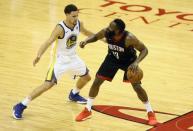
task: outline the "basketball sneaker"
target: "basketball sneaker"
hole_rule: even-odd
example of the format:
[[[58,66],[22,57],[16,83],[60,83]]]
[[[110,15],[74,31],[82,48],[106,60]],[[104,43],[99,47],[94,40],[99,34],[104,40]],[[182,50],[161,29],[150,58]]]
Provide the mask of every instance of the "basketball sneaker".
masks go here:
[[[69,100],[76,102],[80,104],[86,104],[87,102],[87,100],[83,97],[78,94],[80,93],[74,94],[73,95],[72,89],[69,95]]]
[[[78,122],[83,121],[87,119],[91,118],[92,114],[92,112],[91,111],[87,111],[89,110],[85,107],[83,111],[77,116],[75,120]]]
[[[157,120],[156,119],[155,113],[153,112],[148,112],[147,116],[148,114],[148,124],[153,126],[154,125],[158,124]]]
[[[13,114],[12,114],[14,118],[18,120],[21,119],[22,119],[22,114],[25,108],[26,110],[27,106],[26,106],[21,103],[16,104],[13,108]]]

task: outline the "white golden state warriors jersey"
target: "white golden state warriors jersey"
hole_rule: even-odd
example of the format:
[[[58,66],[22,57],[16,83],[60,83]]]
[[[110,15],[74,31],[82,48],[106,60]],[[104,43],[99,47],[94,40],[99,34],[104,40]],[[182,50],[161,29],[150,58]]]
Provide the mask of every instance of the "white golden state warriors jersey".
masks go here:
[[[59,24],[64,30],[64,37],[62,38],[59,37],[56,41],[54,47],[53,46],[53,51],[54,55],[59,56],[57,55],[67,56],[71,56],[76,54],[77,40],[77,38],[80,32],[80,23],[77,19],[77,22],[73,29],[69,28],[64,22],[64,21],[59,22]]]

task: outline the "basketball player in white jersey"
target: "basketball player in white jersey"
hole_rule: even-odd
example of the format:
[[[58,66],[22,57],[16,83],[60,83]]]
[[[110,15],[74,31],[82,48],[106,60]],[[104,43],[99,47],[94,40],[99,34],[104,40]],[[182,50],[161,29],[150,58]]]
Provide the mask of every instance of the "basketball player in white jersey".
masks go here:
[[[91,78],[88,72],[89,72],[86,66],[76,53],[75,48],[76,50],[77,42],[77,37],[79,34],[79,32],[81,32],[87,36],[93,34],[87,30],[83,27],[83,25],[78,19],[78,9],[75,5],[71,4],[65,7],[64,12],[66,16],[65,20],[60,22],[57,24],[50,37],[44,44],[42,44],[38,52],[36,57],[33,62],[34,67],[35,66],[41,58],[44,53],[49,46],[55,41],[55,44],[53,44],[53,55],[52,62],[48,71],[45,82],[33,90],[24,100],[17,104],[13,107],[13,117],[16,119],[21,119],[24,109],[26,109],[28,104],[37,97],[52,87],[56,84],[57,84],[57,80],[64,74],[69,74],[73,77],[79,76],[80,77],[77,82],[75,87],[71,91],[69,95],[69,99],[78,103],[86,103],[87,101],[86,99],[79,95],[79,91],[89,82]]]

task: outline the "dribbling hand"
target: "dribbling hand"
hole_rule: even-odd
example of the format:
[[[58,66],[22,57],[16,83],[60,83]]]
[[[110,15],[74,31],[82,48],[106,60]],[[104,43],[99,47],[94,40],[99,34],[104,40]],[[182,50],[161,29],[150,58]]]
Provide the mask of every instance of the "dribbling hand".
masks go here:
[[[128,68],[129,70],[130,68],[132,72],[135,72],[136,71],[138,67],[138,63],[136,62],[132,63]]]

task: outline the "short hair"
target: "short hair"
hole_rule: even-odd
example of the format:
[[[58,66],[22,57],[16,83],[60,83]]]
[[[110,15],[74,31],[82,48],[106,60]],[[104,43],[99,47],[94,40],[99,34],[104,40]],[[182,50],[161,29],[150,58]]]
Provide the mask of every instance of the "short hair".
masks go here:
[[[125,28],[125,24],[123,20],[119,19],[114,19],[113,23],[114,21],[117,27],[120,31],[121,32],[123,32]]]
[[[66,6],[64,10],[65,15],[66,14],[69,14],[73,11],[77,11],[78,9],[74,4],[70,4]]]

